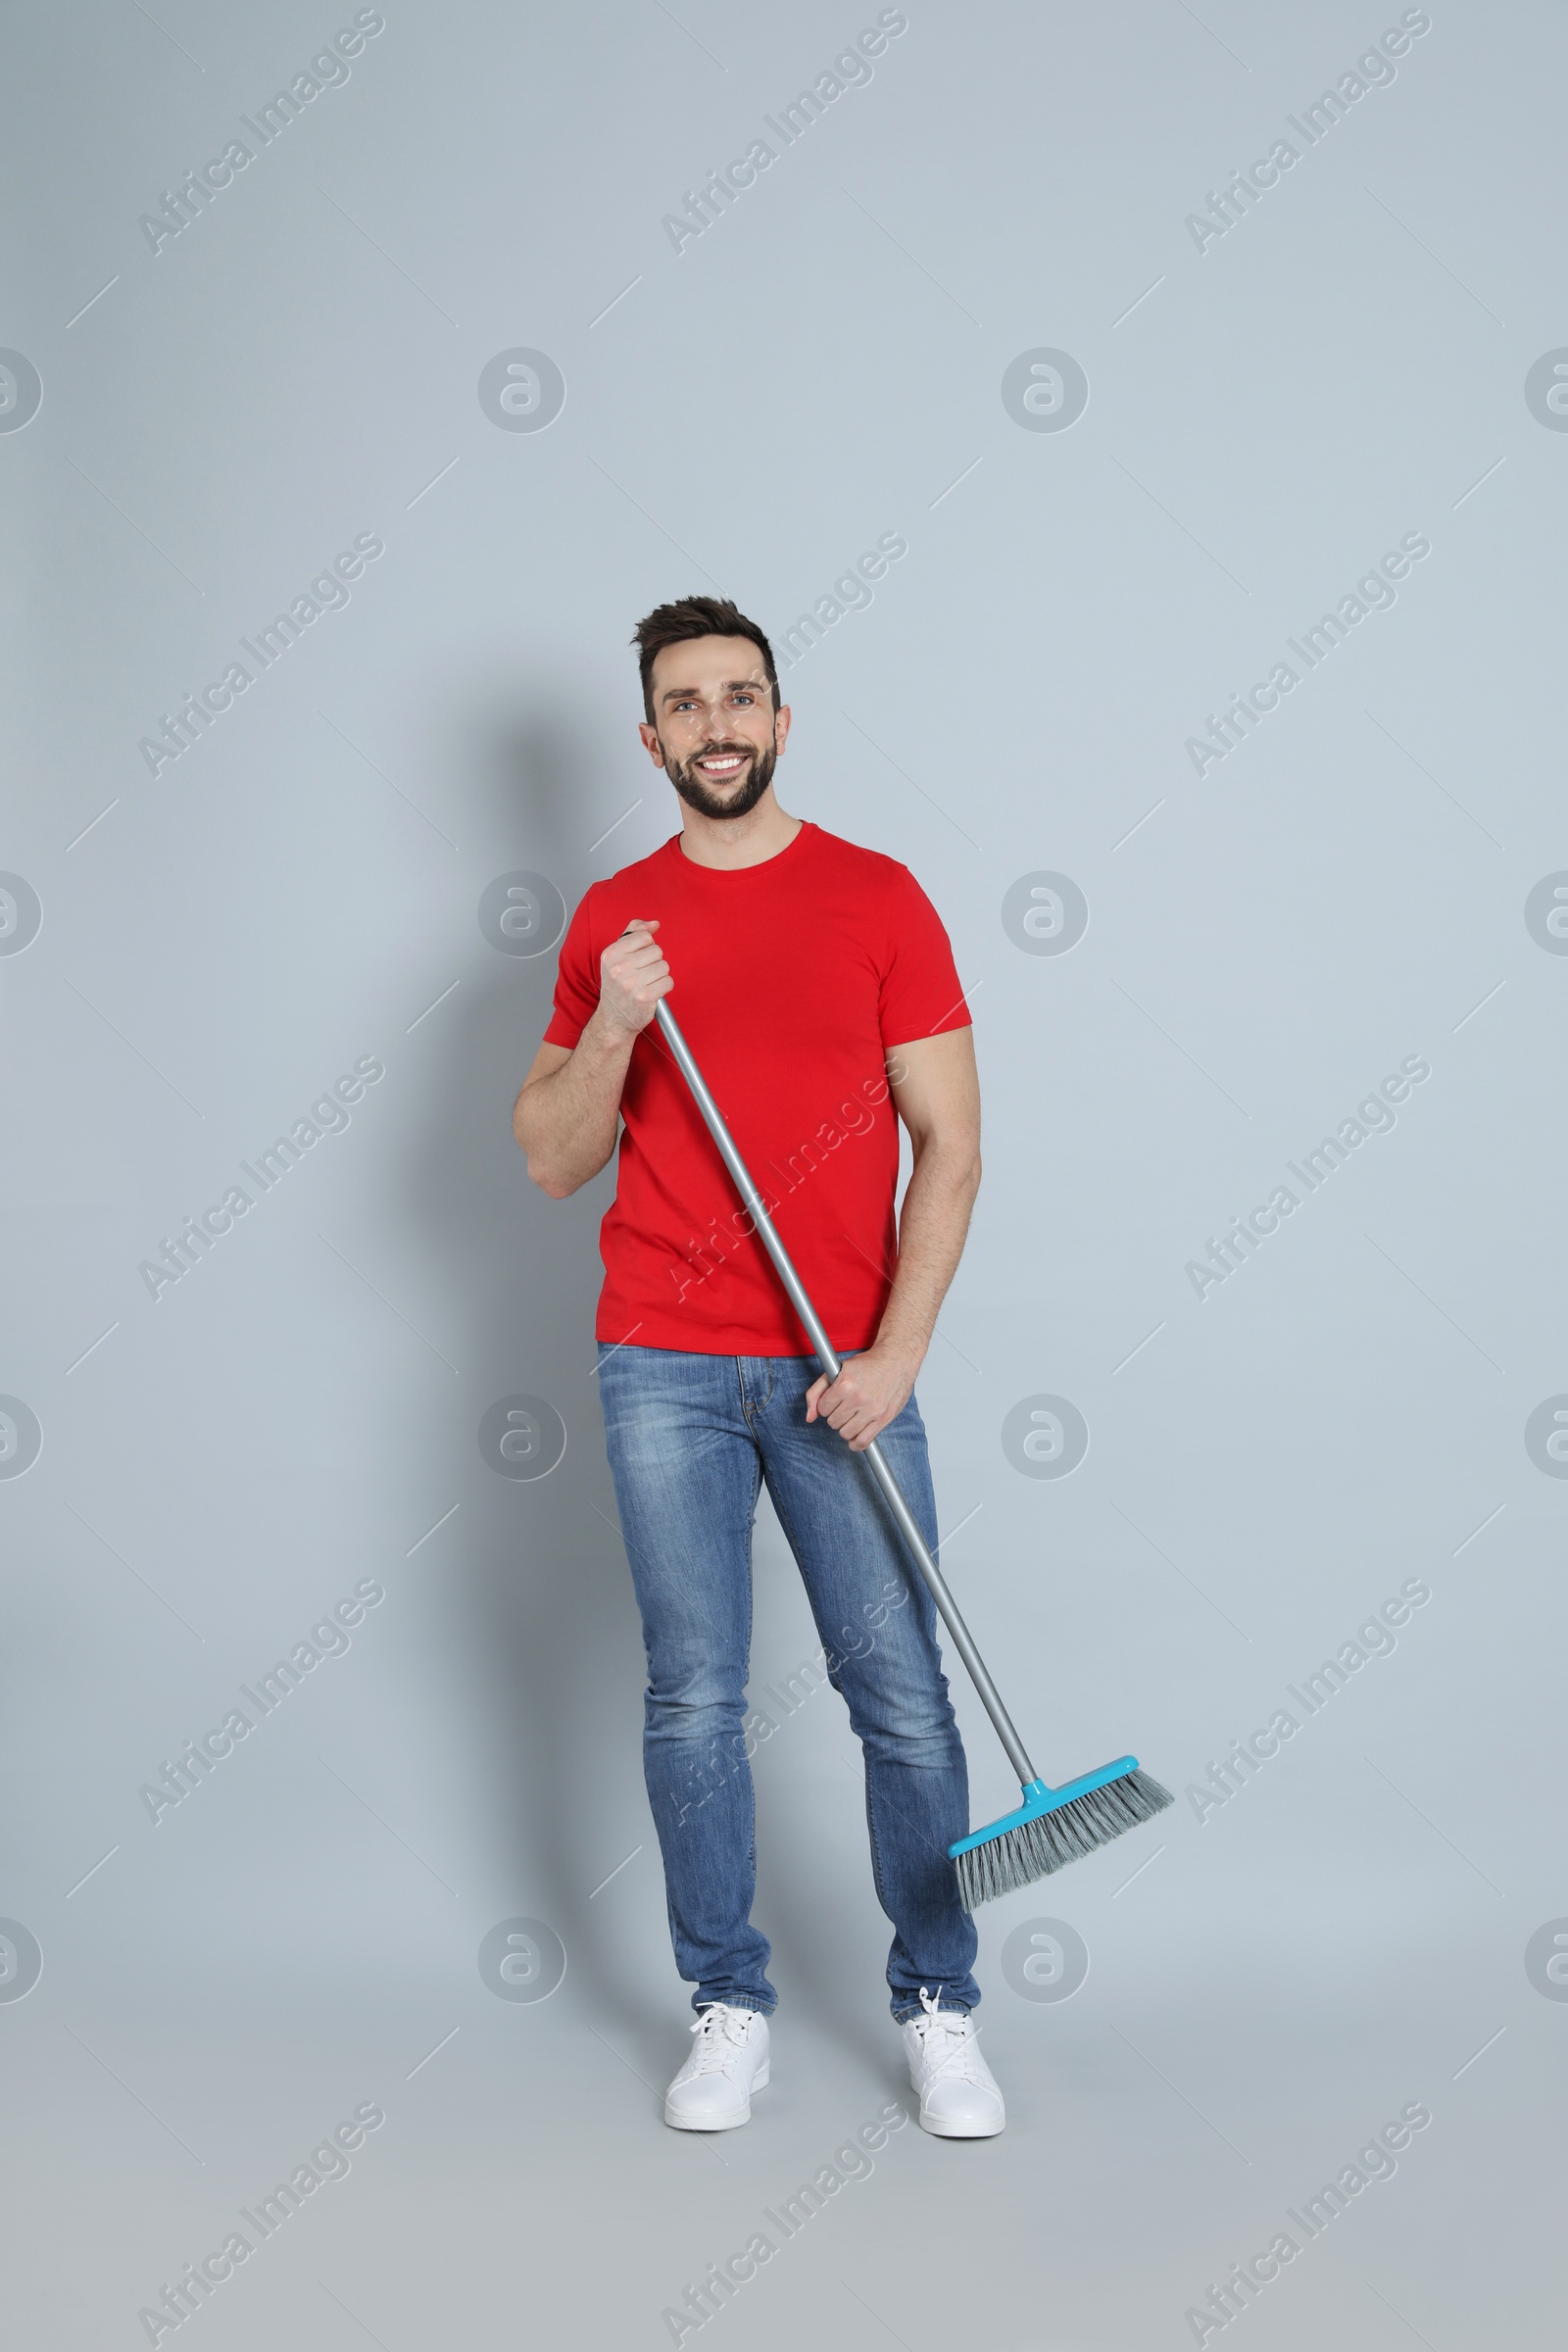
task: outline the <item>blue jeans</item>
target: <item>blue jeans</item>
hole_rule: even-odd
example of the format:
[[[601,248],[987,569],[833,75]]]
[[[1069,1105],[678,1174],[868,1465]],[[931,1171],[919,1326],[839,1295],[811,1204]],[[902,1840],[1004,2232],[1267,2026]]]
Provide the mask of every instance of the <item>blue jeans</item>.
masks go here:
[[[922,1985],[953,2007],[971,2008],[980,1998],[971,1971],[978,1941],[946,1849],[969,1828],[965,1758],[940,1662],[937,1614],[864,1464],[823,1420],[806,1424],[804,1397],[818,1371],[811,1357],[731,1357],[622,1345],[602,1358],[599,1375],[609,1452],[649,1661],[643,1752],[648,1792],[662,1853],[672,1941],[680,1977],[697,1984],[693,2007],[715,2000],[771,2013],[778,1997],[765,1973],[770,1945],[749,1918],[755,1890],[755,1801],[749,1756],[774,1726],[765,1704],[747,1715],[754,1514],[763,1481],[800,1568],[823,1649],[819,1670],[804,1667],[795,1682],[813,1688],[819,1672],[845,1699],[864,1755],[867,1816],[876,1893],[895,1930],[886,1971],[896,2019],[917,2015]],[[913,1396],[879,1440],[933,1552],[938,1537],[923,1425]]]

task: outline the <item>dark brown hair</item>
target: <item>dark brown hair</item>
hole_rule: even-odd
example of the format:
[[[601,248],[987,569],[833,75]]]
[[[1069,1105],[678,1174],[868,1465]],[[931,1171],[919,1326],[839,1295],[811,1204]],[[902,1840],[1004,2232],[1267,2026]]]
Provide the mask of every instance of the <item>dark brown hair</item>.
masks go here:
[[[760,654],[776,712],[780,703],[776,665],[766,635],[743,614],[731,600],[697,595],[658,606],[638,623],[631,642],[639,649],[640,672],[648,722],[655,721],[651,685],[654,661],[659,652],[670,645],[710,636],[745,638],[754,643]]]

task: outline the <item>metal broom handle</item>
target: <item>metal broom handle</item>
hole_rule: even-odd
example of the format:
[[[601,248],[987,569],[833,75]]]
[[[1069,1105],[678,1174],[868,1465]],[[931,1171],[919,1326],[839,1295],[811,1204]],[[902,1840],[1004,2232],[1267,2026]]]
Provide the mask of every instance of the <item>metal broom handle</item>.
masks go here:
[[[679,1027],[662,999],[656,1005],[656,1019],[810,1341],[820,1368],[830,1381],[838,1377],[842,1364],[789,1256]],[[883,1494],[1022,1786],[1032,1784],[1038,1777],[879,1444],[874,1441],[863,1449],[863,1457]]]

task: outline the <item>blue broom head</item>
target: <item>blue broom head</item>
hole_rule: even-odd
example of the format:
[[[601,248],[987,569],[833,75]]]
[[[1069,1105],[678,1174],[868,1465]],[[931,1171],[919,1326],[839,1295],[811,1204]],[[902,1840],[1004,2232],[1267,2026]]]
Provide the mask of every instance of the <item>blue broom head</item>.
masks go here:
[[[1023,1787],[1023,1803],[1011,1813],[955,1842],[948,1851],[955,1864],[965,1910],[1035,1882],[1102,1846],[1172,1804],[1172,1793],[1141,1770],[1135,1757],[1125,1756],[1055,1789],[1039,1780]]]

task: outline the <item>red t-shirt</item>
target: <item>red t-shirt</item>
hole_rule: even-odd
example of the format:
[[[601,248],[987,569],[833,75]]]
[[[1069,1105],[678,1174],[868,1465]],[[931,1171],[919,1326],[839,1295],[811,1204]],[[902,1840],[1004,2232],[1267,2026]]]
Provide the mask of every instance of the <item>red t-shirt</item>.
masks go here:
[[[875,1338],[895,1268],[898,1125],[883,1065],[889,1049],[970,1023],[944,924],[906,866],[806,823],[784,852],[750,869],[719,871],[689,860],[675,836],[650,857],[588,888],[563,941],[548,1042],[573,1048],[598,1003],[600,955],[634,916],[653,919],[674,982],[668,1001],[837,1350],[867,1347]],[[595,1326],[598,1339],[696,1352],[799,1355],[811,1350],[739,1196],[655,1024],[637,1036],[622,1092],[616,1195],[600,1230],[606,1276]]]

